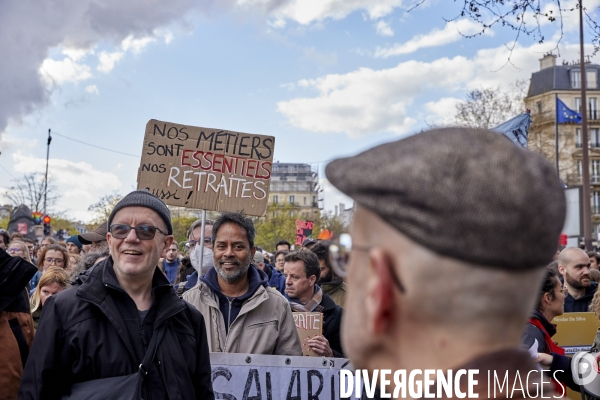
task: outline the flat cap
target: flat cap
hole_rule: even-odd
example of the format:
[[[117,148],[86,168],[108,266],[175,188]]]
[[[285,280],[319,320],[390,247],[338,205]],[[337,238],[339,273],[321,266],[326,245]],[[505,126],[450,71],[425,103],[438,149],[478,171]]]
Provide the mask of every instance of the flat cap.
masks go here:
[[[334,160],[326,168],[327,178],[335,187],[355,200],[357,204],[370,210],[407,237],[438,254],[480,265],[515,271],[531,269],[547,265],[555,254],[565,217],[566,207],[563,187],[552,165],[540,155],[517,146],[501,134],[487,130],[464,128],[445,128],[423,132],[398,141],[378,146],[353,157]]]
[[[163,201],[153,194],[146,190],[138,190],[131,192],[121,199],[113,209],[108,219],[108,226],[109,228],[114,217],[118,211],[126,207],[146,207],[156,212],[165,223],[167,230],[167,234],[171,235],[173,233],[173,229],[169,209]]]
[[[106,241],[106,236],[108,229],[107,221],[96,227],[94,231],[78,235],[78,239],[81,244],[88,245],[94,243],[92,242],[97,242]]]

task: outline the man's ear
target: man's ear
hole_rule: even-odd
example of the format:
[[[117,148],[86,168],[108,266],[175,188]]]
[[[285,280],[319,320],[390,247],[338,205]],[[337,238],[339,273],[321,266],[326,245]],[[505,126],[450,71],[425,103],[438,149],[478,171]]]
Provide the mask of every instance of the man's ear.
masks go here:
[[[394,302],[394,280],[392,276],[391,269],[395,267],[390,256],[382,249],[375,248],[370,251],[369,256],[370,265],[372,274],[369,278],[369,282],[364,282],[367,286],[367,299],[365,299],[367,303],[368,320],[370,331],[374,334],[381,334],[390,329],[393,321],[395,305]]]
[[[164,245],[162,252],[163,252],[163,257],[165,256],[170,246],[173,242],[174,240],[174,236],[172,235],[169,235],[165,236],[165,239],[163,243]]]
[[[559,264],[558,266],[558,270],[561,275],[565,275],[566,267],[563,265]]]

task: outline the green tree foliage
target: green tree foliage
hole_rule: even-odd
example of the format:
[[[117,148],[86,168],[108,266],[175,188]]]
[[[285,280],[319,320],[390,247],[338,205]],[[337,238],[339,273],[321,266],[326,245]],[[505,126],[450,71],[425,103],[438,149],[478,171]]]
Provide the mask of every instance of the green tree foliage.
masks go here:
[[[274,251],[275,243],[282,239],[294,244],[296,241],[296,220],[306,220],[315,222],[312,238],[317,238],[322,229],[327,229],[337,235],[347,231],[341,220],[330,212],[323,215],[316,213],[311,217],[306,216],[302,214],[301,207],[291,204],[272,204],[268,206],[266,215],[263,217],[255,217],[254,222],[256,229],[256,235],[255,244],[268,251]]]
[[[177,216],[171,218],[173,229],[174,240],[178,242],[181,250],[183,250],[183,245],[187,240],[187,232],[191,225],[198,218],[194,217]]]

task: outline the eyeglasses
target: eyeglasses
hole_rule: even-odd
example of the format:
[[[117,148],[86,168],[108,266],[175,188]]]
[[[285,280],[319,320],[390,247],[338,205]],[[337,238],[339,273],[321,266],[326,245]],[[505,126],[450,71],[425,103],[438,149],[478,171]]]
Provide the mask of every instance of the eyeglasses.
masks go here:
[[[157,230],[164,235],[168,235],[156,226],[140,225],[134,227],[122,224],[112,224],[109,230],[112,236],[117,239],[126,239],[132,229],[134,229],[136,233],[138,239],[143,240],[152,240],[155,236]]]
[[[44,258],[44,263],[48,265],[54,264],[58,265],[62,265],[64,264],[64,260],[60,258]]]
[[[566,287],[562,287],[560,290],[563,295],[567,296],[568,294],[568,288]]]
[[[22,249],[18,248],[10,248],[6,250],[8,251],[6,252],[11,253],[15,253],[20,251],[24,251]]]
[[[185,246],[189,248],[194,248],[199,242],[200,244],[200,240],[191,240],[187,242],[186,241]],[[204,245],[211,245],[212,243],[212,238],[209,237],[204,239]]]
[[[353,245],[351,236],[348,234],[341,234],[339,238],[329,246],[329,251],[330,261],[333,269],[337,275],[343,278],[347,276],[347,266],[349,265],[350,255],[352,251],[370,252],[371,248],[370,246]],[[404,293],[405,289],[398,276],[394,268],[390,268],[393,282],[400,292]]]
[[[277,258],[276,263],[279,263],[284,264],[285,263],[285,259],[278,259]]]

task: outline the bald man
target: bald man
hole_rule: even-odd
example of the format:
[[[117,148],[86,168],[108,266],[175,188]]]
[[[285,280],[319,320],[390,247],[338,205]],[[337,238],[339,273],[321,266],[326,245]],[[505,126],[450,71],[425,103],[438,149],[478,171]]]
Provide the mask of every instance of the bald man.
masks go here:
[[[582,249],[575,247],[568,247],[561,251],[557,260],[559,273],[563,276],[564,285],[568,290],[568,294],[565,300],[564,308],[564,312],[588,312],[590,304],[598,287],[598,282],[592,282],[590,278],[590,260],[587,254]]]

